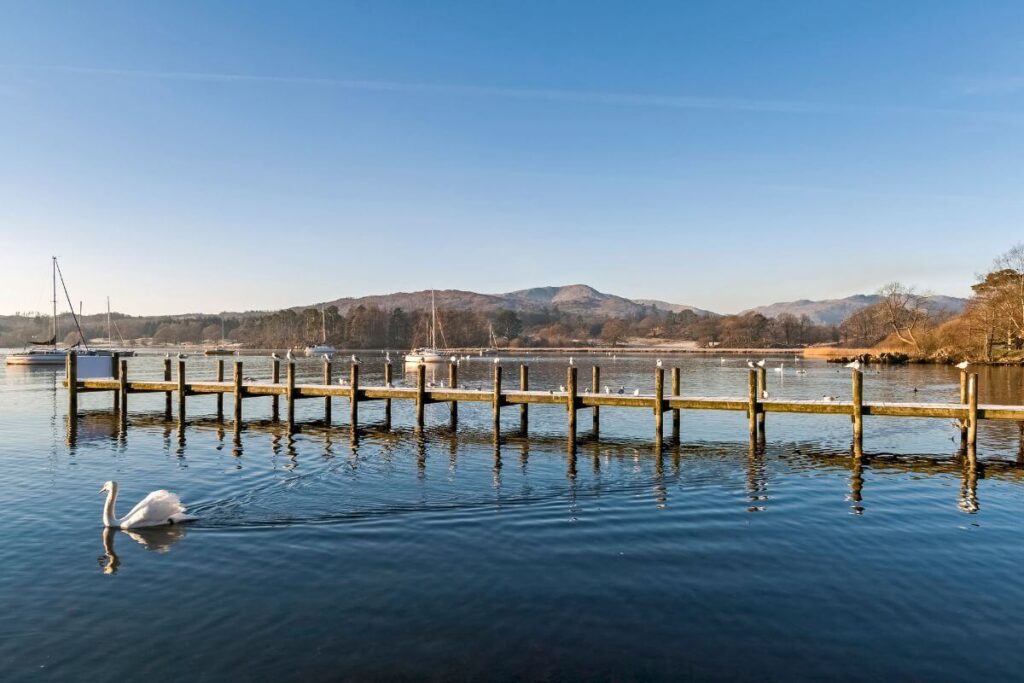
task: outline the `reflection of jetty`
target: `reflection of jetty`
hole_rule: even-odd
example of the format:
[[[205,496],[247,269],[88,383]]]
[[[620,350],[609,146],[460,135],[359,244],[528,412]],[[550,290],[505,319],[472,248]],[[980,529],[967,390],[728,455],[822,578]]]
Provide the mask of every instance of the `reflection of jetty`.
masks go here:
[[[579,410],[591,409],[593,436],[599,435],[600,407],[637,408],[653,412],[655,444],[662,444],[664,413],[672,413],[672,442],[680,441],[680,410],[719,410],[747,412],[750,437],[755,438],[763,431],[767,412],[850,415],[855,445],[862,443],[864,416],[953,419],[960,425],[962,446],[974,449],[979,420],[1018,420],[1024,438],[1024,405],[978,404],[978,375],[961,372],[961,403],[903,403],[863,401],[863,373],[852,369],[852,400],[771,400],[764,397],[766,382],[764,368],[750,369],[744,398],[693,397],[680,395],[680,368],[670,369],[670,386],[666,392],[664,369],[655,369],[655,393],[627,395],[600,391],[600,368],[593,367],[590,387],[580,388],[575,365],[568,367],[566,385],[555,390],[538,390],[529,388],[529,366],[519,365],[519,389],[503,389],[503,367],[495,363],[491,389],[467,389],[458,387],[458,363],[449,363],[449,387],[427,386],[424,364],[417,367],[415,387],[393,387],[391,363],[385,365],[383,386],[361,386],[358,362],[350,365],[347,386],[334,383],[332,362],[324,361],[322,384],[296,384],[294,362],[286,362],[285,380],[281,382],[280,361],[274,358],[269,382],[243,381],[243,360],[234,360],[232,381],[225,381],[225,361],[219,360],[215,379],[188,381],[185,360],[179,358],[173,379],[171,358],[165,359],[163,380],[130,381],[126,361],[115,357],[113,378],[77,379],[77,355],[68,354],[66,386],[69,390],[69,414],[73,428],[78,412],[78,393],[104,391],[114,392],[114,408],[125,423],[130,393],[165,393],[165,418],[171,419],[173,395],[177,396],[179,421],[184,422],[187,397],[207,394],[216,396],[218,418],[224,419],[224,395],[232,395],[234,428],[241,429],[243,400],[265,396],[271,399],[273,420],[279,420],[279,402],[284,398],[288,429],[295,427],[295,401],[305,399],[324,399],[325,423],[330,424],[333,398],[345,398],[349,400],[351,428],[358,428],[360,403],[380,400],[384,405],[384,427],[391,427],[391,401],[404,399],[415,403],[415,430],[423,431],[425,404],[448,403],[452,429],[457,427],[459,402],[491,403],[494,433],[499,436],[501,408],[519,406],[521,434],[527,433],[530,404],[565,407],[570,448],[575,448]]]

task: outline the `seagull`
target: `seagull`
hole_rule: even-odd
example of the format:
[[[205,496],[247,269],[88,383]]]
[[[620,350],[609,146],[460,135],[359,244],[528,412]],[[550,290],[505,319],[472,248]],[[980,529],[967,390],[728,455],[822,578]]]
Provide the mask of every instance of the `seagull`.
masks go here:
[[[351,355],[351,360],[352,364],[358,365],[360,362],[359,358],[354,354]]]
[[[726,359],[723,357],[721,358],[720,359],[720,364],[723,365],[726,363]]]
[[[386,362],[390,363],[391,361],[390,354],[389,350],[387,353],[386,351],[385,358]]]
[[[323,356],[323,360],[325,364],[327,364],[331,362],[332,358],[333,357],[329,354],[324,354]]]
[[[450,363],[453,364],[457,364],[458,362],[458,357],[454,355],[450,357]]]
[[[604,387],[604,393],[606,394],[610,394],[611,392],[610,386],[606,385]]]
[[[275,360],[279,360],[280,358],[276,352],[272,352],[271,357]]]
[[[565,386],[563,385],[559,385],[559,392],[565,392],[566,390]]]
[[[765,368],[766,360],[762,359],[756,363],[757,367],[761,368]]]
[[[756,367],[757,367],[753,361],[749,360],[747,360],[747,366],[751,369],[756,369]]]
[[[294,357],[293,353],[291,349],[289,349],[286,354],[286,359],[289,361],[293,361]]]
[[[179,361],[180,360],[185,360],[187,357],[187,355],[183,353],[178,353],[177,357]]]
[[[165,354],[165,358],[168,359],[170,359],[171,356],[169,352]]]
[[[860,370],[862,366],[860,359],[855,359],[855,360],[845,365],[844,367],[856,370]]]
[[[769,398],[769,394],[767,390],[765,389],[766,390],[762,390],[762,398],[765,399]]]
[[[624,387],[622,386],[620,386],[617,393],[620,394],[624,394]]]
[[[493,361],[494,365],[499,365],[500,363],[500,359],[499,357],[495,357]]]
[[[442,380],[440,380],[438,384],[439,384],[439,388],[444,388],[444,381]]]
[[[640,395],[640,391],[639,388],[637,389],[635,389],[633,393],[634,396],[638,396]]]
[[[834,402],[836,399],[836,397],[829,395],[824,395],[823,397],[822,395],[822,400],[826,402]]]
[[[658,358],[656,362],[656,366],[659,368],[661,368],[663,367],[663,363],[662,359]]]
[[[575,364],[574,359],[571,355],[568,360],[568,364],[571,366],[574,366]]]
[[[970,365],[969,361],[965,360],[955,365],[955,367],[961,370],[966,370],[969,365]]]

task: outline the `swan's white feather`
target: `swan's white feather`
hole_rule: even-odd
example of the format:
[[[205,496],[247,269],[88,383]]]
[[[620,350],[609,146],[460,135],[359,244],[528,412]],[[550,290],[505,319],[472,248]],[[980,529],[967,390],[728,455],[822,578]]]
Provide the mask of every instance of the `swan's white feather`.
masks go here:
[[[166,490],[158,490],[150,493],[119,521],[118,526],[123,529],[148,527],[188,520],[185,507],[181,504],[179,496]]]

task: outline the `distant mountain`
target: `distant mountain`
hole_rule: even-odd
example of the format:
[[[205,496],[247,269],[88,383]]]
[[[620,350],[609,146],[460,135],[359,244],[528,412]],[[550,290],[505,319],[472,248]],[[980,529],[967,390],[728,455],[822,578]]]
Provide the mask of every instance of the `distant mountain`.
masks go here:
[[[575,314],[609,317],[626,317],[645,314],[653,308],[664,310],[692,310],[698,313],[710,313],[691,306],[646,300],[633,300],[615,295],[603,293],[583,283],[564,286],[539,287],[498,294],[484,294],[460,290],[436,290],[433,295],[438,308],[487,312],[505,309],[520,312],[535,312],[554,307],[564,312]],[[384,295],[375,295],[356,298],[344,298],[323,302],[328,306],[335,305],[342,314],[357,305],[376,306],[386,309],[402,308],[406,310],[428,310],[431,305],[431,290],[414,292],[402,292]]]
[[[683,304],[676,304],[654,299],[636,299],[635,302],[646,306],[650,306],[663,311],[668,311],[677,313],[688,310],[700,315],[709,316],[719,316],[721,315],[712,311]]]
[[[881,295],[869,295],[859,294],[840,299],[814,300],[801,300],[789,302],[781,302],[757,307],[741,312],[743,313],[756,312],[770,318],[776,318],[786,313],[799,317],[806,314],[814,323],[828,325],[838,325],[853,313],[868,306],[876,304],[882,300]],[[966,303],[965,299],[940,295],[928,297],[927,305],[931,310],[957,313],[963,310]]]

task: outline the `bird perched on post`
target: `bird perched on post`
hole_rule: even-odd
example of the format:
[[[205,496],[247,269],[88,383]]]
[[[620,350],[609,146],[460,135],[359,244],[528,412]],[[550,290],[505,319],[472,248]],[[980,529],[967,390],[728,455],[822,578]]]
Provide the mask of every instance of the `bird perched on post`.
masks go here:
[[[656,366],[659,368],[661,368],[663,367],[663,363],[662,359],[658,358],[656,362]]]
[[[185,360],[187,357],[188,356],[184,353],[180,353],[180,351],[177,355],[178,360]]]
[[[286,353],[286,359],[290,362],[294,360],[294,355],[291,349],[289,349]]]
[[[354,354],[351,355],[351,360],[352,364],[357,365],[360,363],[360,359]]]
[[[639,396],[640,394],[640,389],[638,388],[639,389],[635,389],[633,393],[634,396]]]
[[[956,365],[955,367],[961,370],[966,370],[969,365],[970,365],[969,361],[965,360],[957,364]]]
[[[610,386],[606,385],[604,387],[604,393],[607,394],[611,394],[611,391]]]
[[[500,363],[500,359],[499,357],[495,357],[493,361],[494,366],[495,365],[499,365]]]
[[[573,366],[575,365],[574,358],[573,356],[570,356],[568,360],[568,362],[569,366]]]
[[[756,363],[757,367],[762,368],[764,368],[766,364],[766,359],[762,359]]]
[[[747,360],[747,366],[751,369],[756,369],[756,367],[757,367],[753,361],[749,360]]]
[[[323,357],[323,362],[326,364],[330,363],[333,357],[329,354],[324,354]]]
[[[280,358],[276,352],[272,352],[271,356],[273,360],[279,360]]]
[[[855,360],[845,365],[845,367],[856,370],[860,370],[862,366],[860,359],[855,359]]]
[[[168,359],[170,359],[171,356],[169,352],[165,354],[165,358]]]

